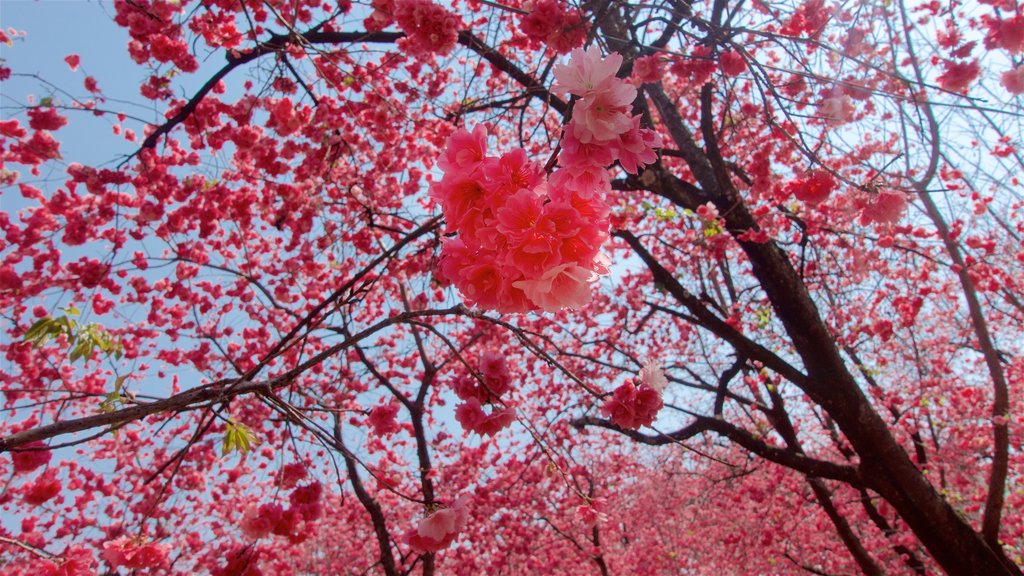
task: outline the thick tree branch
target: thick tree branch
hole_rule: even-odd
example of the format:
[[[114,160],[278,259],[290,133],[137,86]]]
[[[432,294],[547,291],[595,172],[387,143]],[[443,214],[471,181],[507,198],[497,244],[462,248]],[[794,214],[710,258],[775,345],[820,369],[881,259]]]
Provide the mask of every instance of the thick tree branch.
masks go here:
[[[593,426],[616,431],[640,443],[657,446],[678,443],[689,439],[706,432],[714,432],[732,441],[753,453],[765,459],[810,476],[841,481],[856,487],[863,484],[856,467],[811,458],[792,450],[769,445],[749,432],[719,419],[700,416],[696,416],[694,422],[679,430],[667,434],[650,435],[634,430],[622,428],[604,419],[587,416],[576,419],[571,423],[578,428]]]

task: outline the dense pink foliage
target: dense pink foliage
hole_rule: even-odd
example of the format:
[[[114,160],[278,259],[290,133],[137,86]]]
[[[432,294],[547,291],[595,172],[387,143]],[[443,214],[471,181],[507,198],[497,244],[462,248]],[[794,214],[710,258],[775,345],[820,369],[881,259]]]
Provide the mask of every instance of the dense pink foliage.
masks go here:
[[[821,0],[657,3],[445,0],[115,0],[108,4],[69,4],[61,10],[95,9],[110,24],[43,50],[32,31],[0,30],[4,114],[0,121],[0,299],[3,316],[0,439],[0,573],[15,575],[172,574],[235,576],[322,574],[966,574],[1019,576],[1024,556],[1024,214],[1020,122],[1024,109],[1024,12],[1011,0],[849,3]],[[106,60],[84,38],[107,34],[123,42],[125,60]]]

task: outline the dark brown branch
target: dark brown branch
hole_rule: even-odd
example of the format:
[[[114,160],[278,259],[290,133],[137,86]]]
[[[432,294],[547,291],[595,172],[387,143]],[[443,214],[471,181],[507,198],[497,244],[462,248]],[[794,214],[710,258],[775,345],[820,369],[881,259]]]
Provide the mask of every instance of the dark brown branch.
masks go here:
[[[401,313],[377,323],[314,356],[305,362],[276,377],[261,381],[250,381],[242,379],[227,379],[194,388],[161,400],[77,419],[58,422],[19,432],[0,439],[0,453],[13,450],[32,442],[105,426],[121,426],[127,422],[139,420],[154,414],[177,412],[192,409],[210,403],[224,402],[238,396],[276,390],[290,384],[303,373],[343,350],[389,326],[405,322],[419,317],[462,314],[466,311],[460,304],[451,308]]]
[[[679,443],[706,432],[713,432],[725,437],[751,452],[768,460],[812,477],[826,478],[841,481],[856,487],[863,484],[856,467],[811,458],[791,450],[772,446],[756,438],[749,432],[719,419],[700,416],[696,416],[694,422],[679,430],[666,434],[650,435],[634,430],[621,428],[607,420],[588,416],[575,419],[572,424],[578,428],[593,426],[616,431],[640,443],[656,446]]]

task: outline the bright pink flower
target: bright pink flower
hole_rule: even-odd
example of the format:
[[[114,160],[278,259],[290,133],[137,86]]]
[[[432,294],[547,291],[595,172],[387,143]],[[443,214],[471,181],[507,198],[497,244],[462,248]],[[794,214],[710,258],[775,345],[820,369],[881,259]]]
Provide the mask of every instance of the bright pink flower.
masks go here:
[[[653,83],[658,81],[664,76],[664,63],[661,57],[656,55],[652,55],[635,59],[633,66],[633,77],[635,81],[641,84],[646,83]]]
[[[596,279],[596,275],[593,271],[573,263],[564,263],[547,271],[544,275],[537,279],[531,280],[522,280],[514,283],[515,287],[522,289],[530,300],[541,309],[551,312],[555,312],[563,308],[579,308],[590,302],[591,298],[590,284]]]
[[[58,129],[67,124],[67,119],[59,114],[53,107],[36,107],[28,109],[29,123],[30,127],[36,130],[44,130],[53,131]]]
[[[301,480],[305,478],[308,474],[306,466],[299,462],[293,462],[282,467],[280,472],[278,485],[283,489],[291,489]]]
[[[80,58],[78,54],[70,54],[63,59],[68,65],[71,71],[76,71],[80,63]]]
[[[411,55],[418,56],[431,56],[435,54],[448,55],[458,42],[458,32],[461,27],[461,23],[458,17],[444,8],[428,0],[396,0],[395,5],[394,18],[398,25],[407,36],[402,42]]]
[[[492,406],[490,414],[483,410],[483,406],[477,398],[472,397],[467,399],[456,408],[455,418],[465,430],[484,436],[492,436],[512,423],[515,419],[515,408],[500,409],[496,406]]]
[[[575,510],[577,518],[584,524],[589,527],[595,526],[606,518],[606,514],[604,514],[603,509],[606,503],[605,499],[601,498],[593,498],[588,503],[577,506]]]
[[[384,436],[389,435],[401,429],[396,419],[400,406],[397,401],[393,401],[387,404],[374,407],[370,412],[368,420],[375,433],[380,436]]]
[[[61,554],[58,562],[48,559],[38,559],[31,563],[29,569],[26,573],[41,576],[94,576],[98,573],[95,569],[95,559],[91,551],[82,545],[76,545],[68,548]]]
[[[164,567],[168,559],[168,546],[149,542],[139,537],[131,537],[126,535],[104,543],[102,557],[114,568],[122,567],[132,570],[143,570],[157,573]]]
[[[1001,83],[1007,91],[1013,94],[1019,94],[1024,93],[1024,64],[1001,74]]]
[[[986,46],[1003,48],[1012,54],[1016,54],[1024,52],[1024,16],[1019,15],[1012,18],[1000,20],[994,18],[989,24],[990,28],[990,32],[986,39]]]
[[[17,451],[11,452],[11,457],[15,473],[23,473],[30,472],[49,463],[52,456],[45,443],[41,441],[35,441],[22,447],[22,451]]]
[[[488,206],[488,193],[479,180],[470,176],[463,176],[461,172],[455,172],[450,177],[447,173],[445,178],[431,187],[430,196],[438,201],[441,205],[443,215],[450,228],[457,228],[464,227],[468,220],[481,214]]]
[[[971,85],[980,74],[980,69],[977,59],[969,62],[957,62],[947,61],[945,64],[945,70],[937,79],[938,84],[944,89],[953,92],[966,93]]]
[[[516,148],[498,158],[487,158],[483,164],[483,171],[486,181],[486,188],[490,194],[489,201],[492,208],[497,209],[505,202],[508,197],[523,189],[532,190],[539,186],[544,180],[543,166],[529,159],[525,151],[521,148]]]
[[[607,170],[603,167],[578,165],[576,166],[559,168],[549,176],[549,194],[552,199],[558,201],[567,201],[576,196],[584,198],[592,198],[596,197],[603,198],[605,192],[610,186],[610,178]]]
[[[541,199],[531,190],[523,188],[507,199],[502,207],[496,213],[498,230],[509,237],[512,242],[519,242],[530,236],[535,230],[536,225],[541,216],[542,206]]]
[[[578,49],[573,50],[567,63],[556,65],[553,71],[556,81],[554,90],[561,92],[568,92],[581,97],[585,97],[595,92],[602,90],[615,79],[615,75],[622,64],[622,56],[616,53],[612,53],[606,58],[602,58],[599,46],[593,45],[585,51]]]
[[[876,194],[872,194],[861,211],[860,222],[863,226],[869,223],[886,224],[895,224],[902,218],[907,206],[907,201],[905,195],[897,191],[884,189]]]
[[[243,534],[252,539],[258,539],[266,536],[273,532],[276,526],[280,523],[284,513],[283,509],[279,504],[273,503],[265,503],[259,506],[250,505],[245,511],[239,524]]]
[[[640,116],[634,116],[632,120],[632,128],[628,131],[621,135],[618,150],[618,159],[623,169],[632,174],[637,174],[642,167],[654,163],[657,159],[657,155],[653,150],[662,146],[661,136],[652,130],[640,128]]]
[[[729,76],[737,76],[746,70],[747,66],[746,62],[740,54],[731,50],[727,50],[719,53],[719,63],[723,72]]]
[[[56,470],[51,468],[26,487],[22,497],[25,503],[33,506],[37,506],[49,501],[59,495],[62,489],[61,481],[56,476]]]
[[[802,179],[793,181],[786,185],[785,189],[788,193],[792,194],[800,201],[810,204],[818,204],[826,200],[834,190],[836,186],[834,179],[828,174],[823,172],[815,172]]]
[[[438,159],[438,166],[447,174],[458,172],[470,177],[485,159],[487,150],[487,131],[483,124],[478,124],[471,133],[461,128],[454,133],[447,139],[444,151]]]
[[[601,410],[615,425],[627,429],[635,429],[652,424],[663,405],[660,393],[646,384],[637,384],[634,380],[630,380],[615,390],[611,398],[606,401]]]
[[[537,46],[546,46],[558,53],[563,54],[581,45],[585,41],[588,28],[579,11],[558,0],[539,0],[533,3],[530,13],[522,19],[521,26],[523,31]]]

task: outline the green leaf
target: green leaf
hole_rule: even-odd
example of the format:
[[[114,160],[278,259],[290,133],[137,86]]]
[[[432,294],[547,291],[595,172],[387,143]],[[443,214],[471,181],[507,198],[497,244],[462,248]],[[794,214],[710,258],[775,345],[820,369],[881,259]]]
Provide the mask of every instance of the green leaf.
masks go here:
[[[231,418],[227,422],[224,439],[222,443],[222,456],[226,456],[232,452],[236,451],[244,455],[250,451],[252,447],[259,444],[258,439],[252,429],[245,425],[236,422]]]

